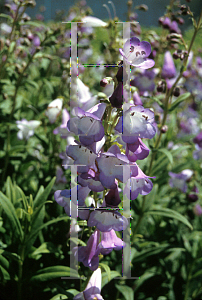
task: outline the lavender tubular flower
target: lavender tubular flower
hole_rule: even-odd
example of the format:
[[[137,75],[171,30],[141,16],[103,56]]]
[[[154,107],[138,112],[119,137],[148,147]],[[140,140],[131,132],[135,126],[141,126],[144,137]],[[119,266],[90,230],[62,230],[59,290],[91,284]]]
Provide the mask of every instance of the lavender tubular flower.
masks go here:
[[[119,49],[120,54],[125,58],[126,63],[131,65],[135,67],[138,67],[143,69],[147,69],[153,67],[155,63],[152,59],[150,59],[146,58],[150,55],[151,51],[151,46],[149,42],[144,41],[140,42],[139,38],[133,37],[130,39],[128,39],[124,45],[123,50]]]
[[[74,300],[94,300],[92,299],[100,300],[104,300],[100,293],[101,293],[101,270],[100,268],[96,268],[98,269],[94,271],[84,291],[76,295],[73,299]]]
[[[132,144],[135,142],[137,142],[138,138],[149,138],[149,139],[153,138],[156,132],[156,130],[153,124],[154,120],[154,114],[151,110],[143,108],[145,107],[138,105],[136,106],[132,106],[127,110],[125,112],[121,118],[120,118],[118,123],[115,128],[118,132],[123,133],[122,138],[125,143]]]

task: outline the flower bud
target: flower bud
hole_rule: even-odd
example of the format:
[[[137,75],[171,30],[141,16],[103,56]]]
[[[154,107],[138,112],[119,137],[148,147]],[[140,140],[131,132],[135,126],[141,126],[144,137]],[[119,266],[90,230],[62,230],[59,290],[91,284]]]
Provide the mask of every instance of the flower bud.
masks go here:
[[[142,11],[147,11],[148,10],[148,6],[144,4],[140,5],[135,8],[138,9]]]
[[[166,89],[166,86],[164,81],[159,81],[157,85],[157,91],[160,92],[165,93]]]
[[[187,197],[187,199],[191,202],[196,202],[198,200],[198,196],[195,194],[189,194]]]
[[[168,127],[169,126],[165,125],[161,128],[161,133],[166,133],[168,131]]]
[[[105,78],[103,78],[100,82],[100,86],[103,87],[104,87],[108,84],[108,80]]]
[[[10,45],[10,40],[8,38],[5,43],[5,44],[8,48]]]
[[[180,94],[180,88],[179,87],[175,87],[173,91],[173,95],[176,97],[178,97]]]

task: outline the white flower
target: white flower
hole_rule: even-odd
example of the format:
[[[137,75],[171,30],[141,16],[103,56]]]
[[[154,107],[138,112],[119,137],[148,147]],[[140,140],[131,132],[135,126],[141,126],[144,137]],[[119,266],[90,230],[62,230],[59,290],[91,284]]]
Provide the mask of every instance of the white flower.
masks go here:
[[[7,35],[5,34],[10,34],[12,30],[11,26],[7,25],[9,24],[4,23],[3,22],[0,26],[1,33]]]
[[[45,114],[48,118],[51,124],[55,122],[58,116],[61,112],[62,108],[63,100],[62,98],[58,98],[56,99],[49,104],[45,113]]]
[[[39,121],[34,120],[28,121],[25,119],[20,120],[22,121],[16,121],[17,125],[17,126],[19,130],[17,134],[18,139],[23,140],[21,139],[25,139],[28,140],[30,136],[33,136],[34,134],[34,129],[35,129],[42,123]]]
[[[107,25],[107,23],[98,18],[90,16],[86,16],[84,17],[83,17],[81,21],[84,23],[83,26],[88,27],[106,27]]]

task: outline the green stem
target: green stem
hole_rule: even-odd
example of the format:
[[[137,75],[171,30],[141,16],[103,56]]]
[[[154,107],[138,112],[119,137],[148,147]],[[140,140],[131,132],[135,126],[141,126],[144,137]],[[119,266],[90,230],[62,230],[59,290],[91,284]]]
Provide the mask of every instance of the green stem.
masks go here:
[[[25,244],[21,245],[20,255],[20,259],[18,265],[19,265],[18,274],[18,300],[21,300],[22,298],[22,281],[23,269],[24,257],[25,249],[25,245],[23,245]]]
[[[188,300],[189,296],[189,286],[192,276],[191,277],[193,268],[194,264],[194,261],[190,267],[188,275],[185,289],[185,293],[184,300]]]

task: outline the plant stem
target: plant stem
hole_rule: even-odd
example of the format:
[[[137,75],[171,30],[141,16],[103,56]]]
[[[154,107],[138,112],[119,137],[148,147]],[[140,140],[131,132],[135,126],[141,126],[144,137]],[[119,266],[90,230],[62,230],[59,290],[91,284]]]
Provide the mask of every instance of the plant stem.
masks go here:
[[[22,281],[23,267],[24,259],[25,245],[23,244],[21,245],[20,256],[20,260],[18,264],[19,265],[18,276],[18,300],[21,300],[22,298]]]

